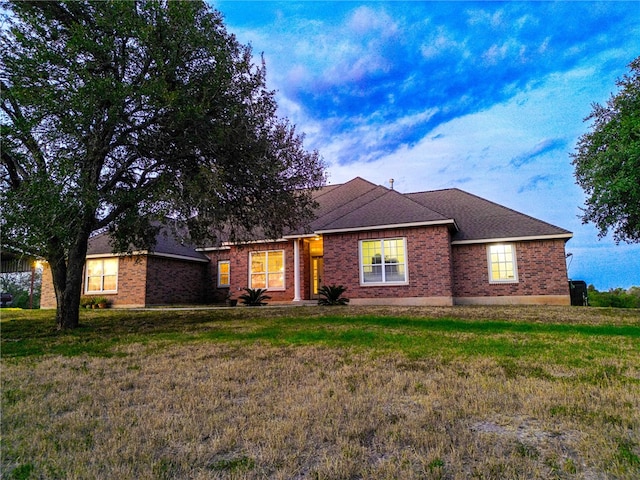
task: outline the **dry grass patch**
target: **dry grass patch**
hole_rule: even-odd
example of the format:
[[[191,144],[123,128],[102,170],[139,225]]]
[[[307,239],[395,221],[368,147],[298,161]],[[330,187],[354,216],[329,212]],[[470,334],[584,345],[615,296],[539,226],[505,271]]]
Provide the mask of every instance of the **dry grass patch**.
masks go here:
[[[319,318],[327,311],[309,308],[307,330],[287,313],[282,321],[272,310],[264,309],[268,318],[230,318],[187,322],[178,335],[165,325],[159,333],[153,315],[142,320],[155,326],[143,342],[132,328],[129,337],[118,331],[119,341],[111,339],[100,355],[87,344],[88,353],[29,355],[2,358],[2,478],[30,478],[353,479],[358,478],[447,479],[530,478],[631,479],[640,478],[640,340],[640,318],[591,318],[571,325],[599,326],[612,324],[631,329],[610,336],[551,328],[535,330],[546,310],[522,309],[529,316],[515,332],[496,327],[497,333],[459,323],[434,322],[432,327],[393,322],[377,309],[363,317],[350,317],[354,325]],[[476,318],[480,309],[450,309]],[[418,339],[430,348],[421,350],[406,338]],[[413,310],[411,318],[427,321]]]

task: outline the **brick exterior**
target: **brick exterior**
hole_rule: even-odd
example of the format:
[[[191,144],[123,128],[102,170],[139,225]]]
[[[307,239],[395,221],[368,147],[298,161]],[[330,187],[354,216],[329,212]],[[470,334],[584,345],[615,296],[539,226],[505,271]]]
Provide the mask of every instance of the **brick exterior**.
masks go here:
[[[368,299],[373,298],[452,297],[451,249],[449,233],[446,226],[433,226],[435,227],[369,231],[324,235],[324,284],[341,284],[348,287],[346,297]],[[409,282],[405,285],[371,286],[360,285],[359,240],[382,238],[407,238],[407,265]]]
[[[565,243],[563,239],[550,240],[515,242],[518,276],[518,283],[490,284],[488,274],[487,244],[452,245],[454,274],[453,291],[455,297],[523,296],[556,295],[569,295],[565,258]]]
[[[208,264],[200,262],[191,262],[170,258],[151,256],[147,258],[146,296],[145,301],[146,305],[185,304],[204,303],[207,298],[205,291],[210,290],[210,281],[208,269]]]
[[[43,266],[42,276],[41,291],[40,307],[44,309],[49,308],[56,308],[57,303],[53,286],[52,273],[48,263],[44,263]]]
[[[140,307],[153,305],[203,303],[207,300],[206,292],[210,291],[209,284],[207,280],[209,274],[207,264],[200,262],[192,262],[175,259],[142,255],[144,256],[120,257],[118,267],[118,285],[116,294],[91,294],[95,296],[105,296],[110,300],[113,307]],[[50,267],[46,264],[43,270],[41,301],[41,308],[56,308],[56,302]]]
[[[283,241],[279,242],[253,244],[239,248],[235,247],[230,250],[207,252],[207,256],[211,259],[210,268],[212,283],[214,290],[212,297],[217,301],[224,299],[227,293],[231,293],[231,298],[236,298],[246,292],[243,290],[249,286],[249,257],[251,252],[272,251],[284,250],[285,290],[269,290],[268,294],[273,302],[290,302],[294,297],[294,247],[293,242]],[[217,263],[221,260],[230,260],[230,266],[231,288],[217,289]]]
[[[348,287],[346,296],[351,299],[373,300],[378,299],[471,299],[472,304],[484,298],[489,303],[494,299],[509,298],[518,299],[518,303],[528,303],[528,299],[543,298],[536,303],[546,303],[545,298],[569,298],[565,259],[564,239],[516,242],[518,283],[489,284],[486,244],[451,245],[450,235],[446,225],[432,227],[379,230],[323,235],[324,285],[341,284]],[[257,251],[285,250],[285,290],[269,290],[272,303],[293,301],[294,295],[294,241],[283,241],[208,252],[209,264],[153,256],[119,257],[118,294],[108,295],[114,307],[141,306],[169,304],[222,303],[230,292],[235,299],[248,287],[249,253]],[[360,239],[406,238],[408,281],[407,285],[369,286],[360,285],[359,246]],[[309,241],[300,240],[300,290],[302,300],[309,300],[311,287]],[[56,304],[50,269],[44,265],[41,304],[42,308],[55,308]],[[231,288],[217,288],[217,264],[219,260],[230,260]]]

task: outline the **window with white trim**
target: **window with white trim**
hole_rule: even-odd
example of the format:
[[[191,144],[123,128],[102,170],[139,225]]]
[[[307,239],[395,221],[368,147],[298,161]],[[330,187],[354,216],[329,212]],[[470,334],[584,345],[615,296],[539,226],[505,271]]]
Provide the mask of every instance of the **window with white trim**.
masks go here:
[[[284,250],[271,251],[251,252],[249,260],[249,288],[265,288],[275,290],[281,290],[285,288],[284,264]]]
[[[393,239],[364,240],[360,241],[360,272],[361,284],[365,285],[374,284],[402,284],[407,282],[406,247],[406,238],[396,238]]]
[[[217,279],[217,283],[218,287],[230,287],[230,263],[229,259],[224,261],[218,261]]]
[[[117,293],[118,258],[106,258],[104,259],[90,259],[86,261],[85,293]]]
[[[496,244],[487,246],[487,251],[489,271],[489,279],[490,283],[517,283],[518,281],[516,254],[515,244]]]

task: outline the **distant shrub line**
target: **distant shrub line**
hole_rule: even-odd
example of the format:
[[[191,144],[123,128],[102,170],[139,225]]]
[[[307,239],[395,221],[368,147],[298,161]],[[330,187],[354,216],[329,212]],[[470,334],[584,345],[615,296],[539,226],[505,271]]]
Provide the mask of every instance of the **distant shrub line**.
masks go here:
[[[640,308],[640,287],[633,286],[627,290],[622,288],[610,289],[609,291],[603,292],[598,291],[593,285],[588,285],[588,302],[590,306],[597,307],[631,308]]]

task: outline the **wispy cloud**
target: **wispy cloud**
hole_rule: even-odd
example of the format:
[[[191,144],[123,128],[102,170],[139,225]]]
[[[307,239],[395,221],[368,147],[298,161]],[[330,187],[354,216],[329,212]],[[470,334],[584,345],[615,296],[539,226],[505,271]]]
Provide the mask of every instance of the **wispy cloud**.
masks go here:
[[[542,187],[547,188],[551,186],[553,182],[552,180],[552,176],[547,174],[540,174],[529,178],[525,184],[518,189],[518,193],[523,193],[529,191],[540,191]]]
[[[537,144],[531,149],[511,159],[509,163],[512,166],[518,168],[535,160],[536,158],[551,152],[562,149],[567,149],[566,140],[561,138],[550,138],[542,141]]]

